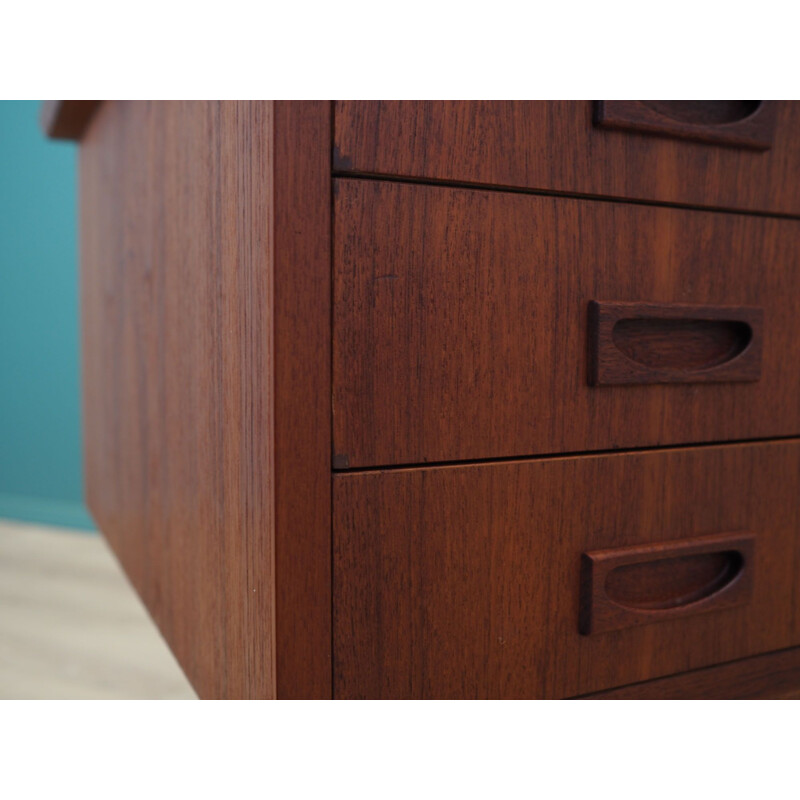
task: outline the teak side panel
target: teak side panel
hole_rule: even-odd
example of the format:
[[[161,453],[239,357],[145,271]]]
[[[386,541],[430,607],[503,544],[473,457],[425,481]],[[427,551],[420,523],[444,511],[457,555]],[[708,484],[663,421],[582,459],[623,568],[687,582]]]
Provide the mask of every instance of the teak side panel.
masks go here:
[[[798,597],[800,444],[796,441],[488,464],[337,474],[334,478],[334,688],[337,698],[553,698],[580,695],[800,644]],[[580,558],[587,551],[669,541],[744,530],[755,535],[752,599],[742,606],[588,636],[579,634]]]
[[[101,106],[82,141],[80,162],[85,449],[87,494],[90,510],[201,697],[330,696],[330,485],[327,458],[330,438],[329,378],[325,366],[329,351],[329,170],[330,104],[261,103],[112,103]],[[297,271],[318,282],[312,291],[296,296]]]
[[[353,468],[787,436],[800,434],[800,321],[796,308],[800,290],[800,221],[494,191],[403,184],[361,179],[335,180],[333,385],[335,466]],[[596,386],[589,385],[589,307],[591,302],[756,307],[759,321],[752,326],[761,353],[750,381]]]
[[[796,215],[800,214],[800,137],[800,102],[775,100],[774,136],[770,150],[758,151],[661,137],[639,132],[603,129],[593,123],[593,101],[340,101],[336,103],[334,167],[340,171],[519,188]]]
[[[691,700],[760,699],[800,699],[800,647],[774,653],[770,653],[716,666],[583,696],[574,699],[670,700],[675,699]]]
[[[82,284],[86,486],[90,510],[196,690],[202,697],[275,696],[274,518],[272,336],[272,201],[270,187],[273,156],[272,105],[112,102],[99,109],[80,147]]]

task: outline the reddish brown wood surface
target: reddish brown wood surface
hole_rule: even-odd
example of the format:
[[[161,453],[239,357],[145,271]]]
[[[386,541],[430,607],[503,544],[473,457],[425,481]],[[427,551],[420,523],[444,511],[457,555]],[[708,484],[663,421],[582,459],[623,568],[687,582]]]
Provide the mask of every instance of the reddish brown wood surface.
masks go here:
[[[578,699],[665,700],[683,699],[690,700],[761,699],[800,699],[800,648],[793,648],[715,666],[584,696]]]
[[[103,104],[81,146],[82,290],[86,482],[90,509],[194,686],[202,697],[330,696],[330,573],[329,372],[329,104],[215,103],[113,103]],[[306,282],[298,293],[298,272]]]
[[[600,127],[634,131],[642,131],[657,135],[759,150],[769,149],[773,144],[775,116],[775,101],[597,101],[595,108],[595,121]]]
[[[764,152],[654,136],[646,133],[603,129],[593,125],[593,101],[341,101],[336,103],[334,167],[341,171],[498,186],[800,215],[800,136],[800,102],[776,101],[773,147]]]
[[[763,331],[763,310],[755,308],[634,303],[615,303],[591,301],[589,305],[589,381],[593,385],[754,381],[760,379]]]
[[[328,101],[310,102],[276,102],[274,106],[274,282],[275,512],[277,640],[277,697],[282,698],[331,698],[331,472],[331,186],[330,153],[332,106]]]
[[[800,333],[797,300],[800,294],[800,225],[799,221],[586,200],[339,178],[335,200],[333,369],[335,465],[354,467],[463,460],[797,435],[800,427]],[[593,299],[643,303],[757,307],[763,309],[763,342],[760,379],[754,382],[592,387],[587,379],[588,305]]]
[[[77,100],[57,101],[44,101],[41,106],[40,120],[45,133],[51,138],[58,139],[77,140],[81,139],[86,131],[91,120],[103,101],[95,100]]]
[[[715,611],[747,603],[751,600],[754,574],[754,536],[747,533],[724,533],[673,542],[591,551],[582,555],[580,630],[584,635],[593,635],[637,625],[658,623],[670,619]]]
[[[340,474],[334,476],[334,685],[336,697],[481,698],[566,697],[592,692],[800,644],[798,569],[800,565],[798,486],[800,482],[800,443],[795,441],[476,465]],[[671,541],[739,530],[751,531],[756,539],[752,601],[739,607],[591,636],[579,634],[580,556],[587,551]]]
[[[800,328],[794,308],[798,290],[798,221],[362,180],[337,180],[335,252],[331,248],[331,103],[110,103],[45,110],[52,136],[83,137],[80,172],[86,485],[92,512],[201,697],[403,697],[566,697],[688,670],[800,643],[797,602],[800,445],[793,442],[338,475],[331,486],[330,460],[344,468],[800,434]],[[798,104],[777,103],[773,148],[762,154],[592,127],[590,103],[349,103],[336,106],[335,168],[427,179],[800,214]],[[757,306],[764,310],[762,377],[752,384],[588,386],[587,311],[591,299],[650,303]],[[746,529],[756,536],[752,602],[698,616],[588,636],[578,634],[582,553]],[[777,676],[769,683],[765,665],[729,673],[731,693],[797,687],[796,666],[769,661]],[[615,596],[651,597],[678,582],[653,569],[646,575],[616,574]],[[736,330],[681,330],[695,357],[725,348]],[[671,359],[686,349],[636,328],[631,351]],[[677,676],[650,689],[714,694],[708,679]],[[692,588],[725,564],[681,564],[681,583]]]

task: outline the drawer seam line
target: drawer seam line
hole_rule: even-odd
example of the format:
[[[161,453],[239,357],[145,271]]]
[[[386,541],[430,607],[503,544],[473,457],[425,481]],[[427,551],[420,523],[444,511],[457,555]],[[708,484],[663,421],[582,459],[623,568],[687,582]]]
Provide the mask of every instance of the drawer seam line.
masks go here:
[[[496,457],[375,465],[347,468],[331,467],[333,476],[339,475],[358,474],[407,470],[502,464],[584,457],[604,457],[655,452],[667,452],[680,450],[716,448],[790,442],[800,440],[800,433],[781,436],[724,440],[725,441],[680,443],[669,445],[647,445],[639,447],[576,451],[569,451],[532,455],[519,455]]]
[[[422,178],[411,176],[398,176],[381,173],[376,173],[334,170],[332,176],[334,180],[349,179],[456,189],[475,190],[526,195],[611,203],[620,203],[649,207],[670,208],[700,212],[733,214],[772,219],[800,220],[800,214],[793,214],[717,206],[706,206],[683,203],[616,196],[530,188],[444,179]]]
[[[614,691],[627,689],[679,677],[703,672],[768,656],[773,656],[800,649],[799,645],[791,645],[787,647],[765,651],[710,664],[705,666],[645,679],[629,683],[621,684],[573,696],[565,699],[574,700],[593,699],[598,695]],[[775,674],[780,674],[789,670],[782,670]]]

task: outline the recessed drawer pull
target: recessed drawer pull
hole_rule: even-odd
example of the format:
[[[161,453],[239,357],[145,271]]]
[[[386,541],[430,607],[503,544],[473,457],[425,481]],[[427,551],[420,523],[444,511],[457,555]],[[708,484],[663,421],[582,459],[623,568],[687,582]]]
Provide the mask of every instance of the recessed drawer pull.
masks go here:
[[[589,381],[591,385],[742,381],[758,381],[761,371],[761,337],[763,314],[761,309],[737,307],[720,307],[598,302],[592,301],[589,306]]]
[[[595,101],[595,123],[598,127],[633,131],[698,141],[706,143],[762,150],[770,149],[773,141],[774,121],[774,101],[742,100],[717,101],[653,100],[627,100],[623,101]]]
[[[584,635],[614,630],[737,606],[749,601],[752,589],[754,535],[746,533],[718,535],[674,542],[636,547],[587,552],[583,555],[581,571],[581,603],[580,630]]]

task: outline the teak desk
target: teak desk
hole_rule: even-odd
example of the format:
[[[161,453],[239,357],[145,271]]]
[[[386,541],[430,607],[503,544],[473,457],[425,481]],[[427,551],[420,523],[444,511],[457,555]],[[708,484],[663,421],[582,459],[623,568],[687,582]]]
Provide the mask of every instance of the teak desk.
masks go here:
[[[396,102],[64,102],[46,104],[43,122],[52,136],[79,139],[86,482],[89,507],[194,686],[202,697],[312,698],[787,697],[800,694],[800,142],[800,103],[770,101]]]

